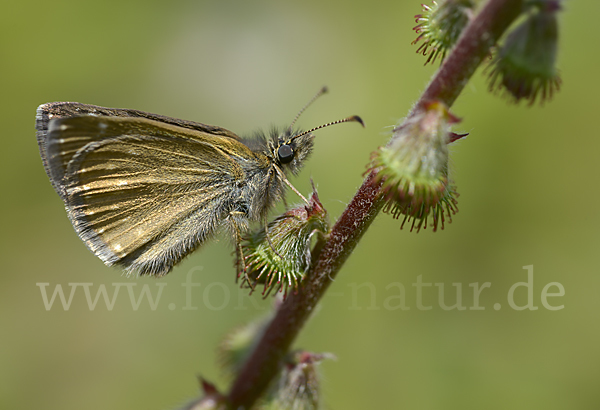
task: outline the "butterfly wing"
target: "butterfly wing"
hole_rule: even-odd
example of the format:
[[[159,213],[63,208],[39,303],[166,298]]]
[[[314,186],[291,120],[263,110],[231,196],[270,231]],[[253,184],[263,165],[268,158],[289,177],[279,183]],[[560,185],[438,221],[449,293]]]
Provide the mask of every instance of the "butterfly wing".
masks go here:
[[[59,195],[64,196],[59,186],[62,179],[68,163],[76,152],[90,142],[98,141],[104,138],[111,138],[115,136],[107,133],[100,135],[82,135],[64,142],[58,146],[55,141],[50,141],[48,137],[48,129],[50,121],[61,118],[73,117],[85,115],[112,118],[147,119],[155,121],[167,126],[171,125],[183,132],[182,128],[197,131],[202,135],[207,134],[217,137],[222,137],[239,141],[239,137],[234,133],[224,128],[200,123],[178,119],[131,109],[117,109],[72,102],[56,102],[40,105],[37,110],[36,119],[36,127],[37,139],[44,166],[53,186]],[[52,155],[54,159],[51,167],[48,154]]]
[[[230,131],[218,129],[221,134],[214,134],[200,124],[196,127],[186,127],[143,117],[115,116],[87,115],[70,117],[38,118],[38,136],[46,170],[55,188],[65,203],[69,217],[76,231],[89,248],[108,265],[118,264],[129,270],[141,274],[164,275],[179,261],[213,235],[235,202],[236,188],[243,180],[244,174],[238,163],[241,157],[251,161],[254,154]]]

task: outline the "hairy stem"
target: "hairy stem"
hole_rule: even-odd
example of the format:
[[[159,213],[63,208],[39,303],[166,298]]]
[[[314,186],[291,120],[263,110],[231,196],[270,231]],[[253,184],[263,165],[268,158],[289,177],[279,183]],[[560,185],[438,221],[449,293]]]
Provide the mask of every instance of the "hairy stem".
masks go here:
[[[314,261],[303,288],[296,294],[289,295],[276,314],[250,357],[238,375],[228,396],[231,409],[250,409],[256,401],[264,392],[278,372],[281,361],[330,284],[361,238],[383,206],[379,184],[373,184],[373,174],[367,176],[362,185],[334,226],[326,242],[318,244],[313,253]],[[502,34],[518,16],[522,10],[523,0],[489,0],[480,12],[466,28],[454,48],[435,75],[407,118],[407,120],[428,101],[439,100],[451,106],[479,65]]]

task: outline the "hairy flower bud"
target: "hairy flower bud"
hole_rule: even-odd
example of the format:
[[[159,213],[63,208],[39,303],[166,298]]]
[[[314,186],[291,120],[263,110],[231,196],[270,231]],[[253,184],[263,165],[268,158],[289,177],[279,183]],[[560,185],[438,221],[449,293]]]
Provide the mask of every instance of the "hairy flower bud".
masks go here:
[[[435,232],[439,225],[443,230],[446,214],[451,222],[451,215],[457,212],[457,204],[455,188],[448,178],[449,143],[463,136],[451,133],[449,129],[450,125],[459,121],[457,117],[451,114],[443,103],[436,101],[428,104],[418,113],[406,122],[395,129],[391,143],[373,153],[369,171],[376,172],[374,183],[383,182],[382,189],[386,199],[384,211],[390,213],[396,218],[404,217],[402,228],[406,222],[412,220],[411,231],[427,227],[429,216]]]
[[[230,375],[235,375],[239,372],[258,342],[262,336],[271,318],[270,314],[269,316],[265,317],[235,328],[224,337],[219,346],[218,354],[221,367]]]
[[[470,20],[475,3],[471,0],[442,0],[438,2],[433,1],[433,6],[428,6],[422,3],[423,10],[423,14],[415,15],[417,25],[412,29],[419,35],[411,44],[415,44],[420,41],[423,41],[416,52],[428,57],[425,64],[431,62],[435,62],[436,58],[440,55],[440,62],[444,59],[446,52],[452,48],[458,39],[461,33]]]
[[[320,202],[315,190],[310,198],[309,204],[289,210],[268,225],[267,229],[260,229],[244,238],[242,248],[249,277],[253,284],[260,283],[264,284],[263,295],[267,295],[274,289],[287,292],[288,288],[297,289],[311,263],[311,240],[315,234],[325,236],[329,231],[329,225],[327,219],[327,213]]]
[[[316,410],[320,408],[320,390],[318,372],[318,365],[323,359],[334,358],[336,357],[329,353],[317,354],[305,351],[297,351],[289,354],[283,367],[279,378],[272,387],[264,405],[259,408],[262,410]]]
[[[531,106],[539,95],[542,103],[552,97],[553,93],[559,89],[561,81],[555,64],[556,60],[558,37],[558,24],[556,15],[560,7],[560,2],[551,0],[543,1],[533,1],[527,18],[513,30],[509,34],[489,67],[493,67],[489,77],[491,91],[502,89],[517,102],[523,99],[528,100]]]

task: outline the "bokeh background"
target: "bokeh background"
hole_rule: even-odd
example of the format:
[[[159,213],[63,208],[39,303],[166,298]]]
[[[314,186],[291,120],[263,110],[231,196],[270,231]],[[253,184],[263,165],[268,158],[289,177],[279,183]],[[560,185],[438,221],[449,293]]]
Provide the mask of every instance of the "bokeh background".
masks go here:
[[[306,1],[113,1],[27,1],[6,3],[0,16],[1,231],[0,320],[0,409],[173,409],[198,395],[198,373],[227,391],[229,381],[217,365],[217,345],[234,326],[265,315],[272,301],[249,296],[235,286],[230,241],[223,237],[190,256],[164,280],[125,278],[118,269],[106,268],[77,238],[43,170],[34,133],[35,107],[48,101],[76,101],[112,107],[133,108],[222,126],[242,134],[275,125],[285,125],[323,84],[331,89],[298,122],[305,129],[352,114],[362,115],[368,128],[346,124],[319,131],[314,154],[294,185],[307,194],[312,176],[333,221],[360,184],[370,152],[387,141],[392,125],[406,114],[436,69],[414,52],[413,15],[420,12],[420,1],[338,2]],[[443,232],[409,233],[387,215],[380,215],[345,266],[295,345],[315,352],[333,352],[338,358],[321,366],[325,409],[593,409],[600,402],[599,255],[598,98],[598,1],[566,2],[561,18],[559,63],[563,79],[562,91],[543,108],[510,105],[489,93],[480,71],[468,85],[452,110],[465,120],[455,129],[471,134],[452,148],[452,174],[460,193],[459,213]],[[59,284],[69,296],[69,283],[88,283],[93,297],[103,283],[113,293],[113,283],[124,283],[111,310],[102,301],[91,311],[79,286],[67,311],[58,300],[47,311],[38,283],[47,283],[50,295]],[[506,297],[511,286],[527,279],[527,265],[533,265],[533,304],[540,309],[519,311],[509,308]],[[439,306],[438,287],[424,288],[426,311],[417,309],[415,286],[419,276],[423,282],[444,284],[446,304],[455,304],[454,283],[462,285],[462,310],[444,310]],[[541,304],[542,289],[550,282],[561,283],[566,295],[547,299],[553,305],[565,307],[551,312]],[[138,298],[144,284],[155,298],[160,287],[163,291],[154,311],[145,299],[135,311],[128,296],[128,285]],[[479,299],[484,310],[473,310],[473,283],[491,283]],[[188,275],[197,283],[187,311],[184,283]],[[518,305],[527,304],[525,287],[514,292]],[[405,309],[397,309],[400,285],[406,289]]]

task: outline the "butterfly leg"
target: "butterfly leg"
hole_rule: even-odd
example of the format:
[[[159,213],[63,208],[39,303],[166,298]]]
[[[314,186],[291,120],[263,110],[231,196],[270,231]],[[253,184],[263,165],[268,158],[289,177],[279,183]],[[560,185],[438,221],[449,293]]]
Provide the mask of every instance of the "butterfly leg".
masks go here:
[[[274,165],[274,167],[279,176],[285,184],[289,186],[306,204],[309,204],[308,200],[291,184],[281,169],[276,165]]]
[[[238,263],[236,264],[238,272],[237,275],[238,278],[243,271],[244,277],[244,281],[248,284],[251,289],[251,292],[254,291],[254,287],[248,275],[248,270],[245,262],[245,258],[244,253],[242,247],[242,235],[241,230],[239,226],[236,222],[236,217],[241,215],[245,216],[245,213],[240,211],[231,211],[228,218],[229,222],[233,229],[232,229],[234,234],[237,258]]]
[[[283,260],[284,259],[277,250],[274,246],[268,231],[268,224],[266,218],[264,222],[265,236],[270,246],[273,251],[279,258]]]

